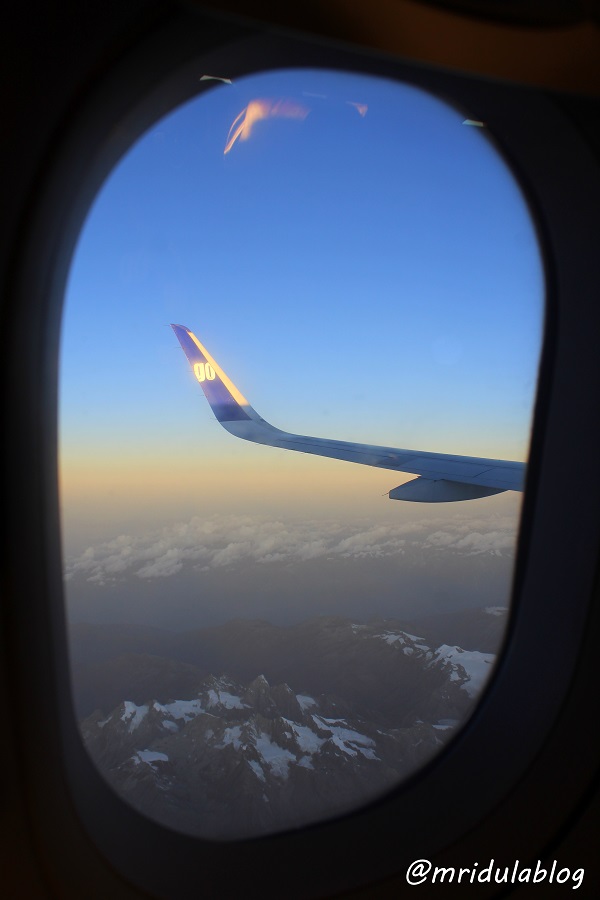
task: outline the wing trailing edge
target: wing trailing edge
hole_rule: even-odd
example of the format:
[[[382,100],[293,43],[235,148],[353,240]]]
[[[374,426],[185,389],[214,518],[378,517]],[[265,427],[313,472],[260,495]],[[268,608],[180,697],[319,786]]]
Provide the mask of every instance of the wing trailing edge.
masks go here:
[[[389,498],[417,502],[452,502],[485,497],[508,490],[523,491],[526,466],[520,462],[462,456],[339,441],[290,433],[279,429],[264,420],[253,408],[194,334],[186,326],[171,324],[172,328],[216,418],[222,426],[234,436],[257,443],[412,474],[418,477],[389,491]]]

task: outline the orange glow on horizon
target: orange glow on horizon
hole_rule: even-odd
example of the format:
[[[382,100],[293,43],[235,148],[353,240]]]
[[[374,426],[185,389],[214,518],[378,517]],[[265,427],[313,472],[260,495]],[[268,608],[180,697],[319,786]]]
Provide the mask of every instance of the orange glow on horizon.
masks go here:
[[[303,105],[293,100],[287,99],[267,99],[254,99],[240,112],[231,125],[224,150],[224,156],[230,151],[237,140],[245,141],[251,136],[252,130],[256,122],[272,117],[300,119],[304,120],[310,111],[309,107]]]
[[[186,454],[169,460],[160,457],[140,459],[101,455],[84,459],[65,458],[61,460],[59,483],[63,509],[93,510],[92,519],[102,509],[106,512],[112,507],[116,513],[126,512],[133,515],[137,507],[157,511],[166,507],[178,509],[185,515],[189,508],[201,508],[217,511],[222,508],[242,508],[248,503],[258,511],[267,507],[302,508],[316,510],[329,507],[331,503],[354,508],[372,504],[376,507],[387,501],[384,494],[412,476],[300,454],[293,454],[275,450],[263,456],[260,446],[248,454],[226,457],[208,457],[203,453]]]

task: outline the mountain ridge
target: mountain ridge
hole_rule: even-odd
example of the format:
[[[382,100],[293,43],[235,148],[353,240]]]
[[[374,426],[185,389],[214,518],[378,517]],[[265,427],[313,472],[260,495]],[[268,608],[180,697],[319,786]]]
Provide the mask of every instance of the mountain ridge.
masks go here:
[[[87,704],[95,697],[118,701],[98,706],[80,722],[83,741],[100,771],[122,796],[143,812],[178,830],[215,839],[238,839],[293,828],[341,813],[373,800],[393,788],[436,755],[474,708],[474,702],[493,668],[495,655],[447,643],[431,646],[422,634],[405,631],[389,620],[361,624],[339,617],[323,617],[287,628],[260,621],[237,620],[220,627],[210,659],[202,658],[206,643],[194,646],[198,633],[185,635],[179,651],[199,665],[146,653],[129,653],[90,663],[87,675],[109,681],[88,685]],[[506,616],[494,611],[499,635]],[[210,670],[216,660],[229,665]]]

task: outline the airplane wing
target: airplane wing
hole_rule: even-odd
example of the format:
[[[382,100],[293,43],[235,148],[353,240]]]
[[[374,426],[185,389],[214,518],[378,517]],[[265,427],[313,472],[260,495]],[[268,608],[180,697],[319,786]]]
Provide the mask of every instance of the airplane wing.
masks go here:
[[[279,429],[266,422],[252,407],[193,333],[186,326],[171,324],[173,329],[216,418],[224,428],[234,436],[257,443],[413,474],[418,477],[389,491],[389,498],[422,502],[445,502],[480,498],[508,490],[523,491],[526,465],[522,462],[498,460],[436,453],[339,441],[290,433]]]

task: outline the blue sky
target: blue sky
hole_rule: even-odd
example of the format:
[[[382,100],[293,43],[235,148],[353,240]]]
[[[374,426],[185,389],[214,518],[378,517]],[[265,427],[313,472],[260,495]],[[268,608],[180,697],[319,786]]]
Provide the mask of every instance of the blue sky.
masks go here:
[[[291,508],[317,514],[395,517],[428,513],[380,497],[396,484],[393,474],[237,442],[214,422],[168,323],[182,323],[193,330],[259,413],[278,427],[301,433],[410,448],[514,459],[526,458],[543,319],[543,269],[533,227],[523,196],[486,130],[462,124],[469,115],[416,88],[385,80],[333,72],[300,70],[256,75],[230,85],[216,85],[157,123],[121,160],[96,198],[80,236],[69,279],[63,325],[60,392],[61,476],[66,549],[80,550],[86,541],[196,515],[197,511],[287,515]],[[238,115],[260,101],[266,113],[224,153],[230,127]]]

